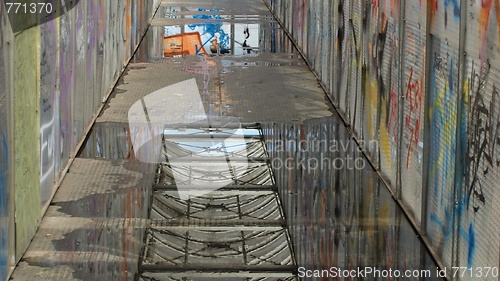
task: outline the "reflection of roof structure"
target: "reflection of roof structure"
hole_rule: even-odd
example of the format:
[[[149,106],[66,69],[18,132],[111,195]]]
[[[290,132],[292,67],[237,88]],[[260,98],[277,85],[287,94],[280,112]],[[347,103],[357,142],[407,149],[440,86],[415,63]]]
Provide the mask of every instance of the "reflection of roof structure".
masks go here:
[[[296,268],[285,219],[276,190],[272,173],[260,130],[240,128],[241,129],[199,129],[165,130],[163,136],[163,153],[165,161],[158,164],[157,177],[150,216],[151,224],[147,234],[147,241],[141,268],[143,280],[296,280],[293,274]],[[191,192],[187,200],[179,199],[180,185]],[[230,183],[214,190],[212,185],[220,181]],[[209,192],[196,193],[205,189]],[[196,181],[196,185],[189,184]]]

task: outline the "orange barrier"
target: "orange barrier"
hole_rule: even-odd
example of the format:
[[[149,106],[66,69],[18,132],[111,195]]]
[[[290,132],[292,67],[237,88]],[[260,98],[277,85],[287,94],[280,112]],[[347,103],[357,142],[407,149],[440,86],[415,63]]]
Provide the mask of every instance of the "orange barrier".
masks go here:
[[[201,38],[199,32],[190,32],[192,33],[187,33],[169,36],[164,37],[164,57],[170,57],[178,55],[184,55],[203,54],[209,56],[202,45]]]

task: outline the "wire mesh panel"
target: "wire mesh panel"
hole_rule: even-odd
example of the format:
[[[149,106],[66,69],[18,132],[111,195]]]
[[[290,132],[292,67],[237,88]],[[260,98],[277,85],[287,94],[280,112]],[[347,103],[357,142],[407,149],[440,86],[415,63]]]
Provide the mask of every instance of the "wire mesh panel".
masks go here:
[[[456,154],[456,133],[458,88],[458,65],[458,50],[449,47],[444,41],[434,38],[432,52],[432,70],[429,78],[431,86],[429,111],[431,128],[430,133],[430,160],[428,190],[427,231],[434,248],[440,252],[445,264],[451,264],[452,250],[452,239],[446,236],[453,232],[451,215],[454,208],[454,185]]]
[[[337,66],[335,74],[338,75],[338,83],[335,89],[338,93],[339,97],[338,98],[339,109],[343,114],[347,114],[348,102],[348,91],[349,77],[351,72],[352,60],[351,54],[352,50],[351,48],[352,40],[352,26],[349,21],[351,16],[351,1],[339,0],[338,4],[337,13],[338,20],[336,28],[337,30],[337,48],[336,57]]]
[[[455,265],[479,267],[483,264],[498,265],[498,224],[489,222],[499,213],[494,203],[499,190],[492,187],[498,180],[497,146],[500,142],[497,123],[498,89],[495,83],[499,78],[500,46],[499,1],[473,1],[464,6],[465,1],[348,1],[336,0],[320,6],[315,1],[308,1],[308,24],[294,26],[292,35],[325,85],[331,84],[330,93],[342,116],[346,119],[354,133],[362,139],[375,167],[380,167],[381,174],[391,185],[390,189],[401,198],[407,214],[420,231],[425,233],[439,261],[449,268]],[[327,180],[303,172],[277,176],[284,181],[295,181],[311,187],[313,191],[297,190],[303,200],[298,200],[297,208],[304,208],[318,201],[322,191],[315,188],[315,181]],[[343,185],[356,183],[355,177],[344,170],[337,170],[329,196],[334,196],[334,201],[344,207],[332,217],[346,219],[349,187]],[[416,239],[398,236],[398,248],[407,252],[412,258],[401,256],[386,262],[417,269],[432,263],[418,246],[401,246]],[[358,239],[349,233],[338,231],[338,225],[332,223],[329,235],[333,236],[333,256],[343,256],[343,262],[351,261],[349,240]],[[325,34],[326,19],[333,33],[330,38],[332,50],[331,57],[324,47],[310,44],[318,41],[317,37],[308,33]],[[318,233],[309,226],[292,226],[299,236],[313,239]],[[302,246],[297,250],[301,262],[316,262],[301,257],[309,253],[316,253],[315,247],[322,244],[314,244],[308,248]],[[284,138],[293,136],[300,139],[304,132],[285,126],[286,134],[273,133]],[[368,248],[377,245],[361,237],[359,241]],[[308,220],[308,215],[292,210],[301,220]],[[326,12],[330,3],[331,18],[318,17]],[[294,192],[288,192],[287,202],[295,202]],[[365,145],[367,141],[379,142],[375,149]],[[325,61],[329,61],[330,74],[325,76]],[[396,236],[409,234],[409,232],[399,232]],[[296,150],[289,155],[302,155]],[[297,6],[303,1],[291,1]],[[313,129],[308,129],[310,134],[314,135]],[[340,157],[348,155],[341,151]]]
[[[399,37],[401,36],[400,21],[400,5],[399,1],[393,1],[385,0],[381,9],[381,15],[379,25],[378,48],[377,46],[376,62],[380,95],[379,131],[380,168],[383,175],[393,189],[396,187],[397,171],[399,132],[399,126],[401,122],[399,119],[399,110],[401,105],[399,96],[400,90],[401,75],[399,70],[401,66],[400,56],[399,55],[401,43]]]
[[[362,71],[364,63],[363,60],[363,40],[364,36],[363,31],[363,24],[362,11],[365,7],[363,1],[351,1],[352,12],[349,21],[349,25],[352,30],[349,37],[346,39],[350,41],[349,51],[345,54],[350,57],[350,61],[347,85],[347,115],[352,127],[353,132],[356,136],[361,138],[363,133],[363,126],[362,121],[364,116],[363,108],[363,104],[366,98],[363,94],[362,87]]]
[[[462,122],[462,133],[459,140],[461,145],[466,149],[463,166],[465,175],[461,185],[460,216],[460,223],[458,241],[458,266],[479,267],[498,267],[500,263],[500,240],[498,236],[500,226],[497,222],[500,214],[500,208],[498,203],[500,175],[500,151],[499,147],[500,125],[500,87],[498,83],[500,79],[500,54],[499,27],[500,17],[498,12],[500,7],[498,1],[484,1],[484,3],[474,2],[467,5],[465,53],[464,96]],[[483,274],[482,280],[495,280],[499,278],[490,271],[488,275]],[[478,278],[479,272],[472,274],[466,274],[465,280],[474,280]]]
[[[11,176],[9,173],[9,154],[12,154],[13,149],[8,141],[9,137],[8,106],[9,96],[12,91],[10,87],[11,83],[9,73],[11,64],[9,60],[12,56],[12,45],[9,41],[13,41],[13,35],[9,25],[9,19],[2,6],[0,9],[0,121],[0,150],[0,241],[0,280],[5,280],[10,270],[14,238],[12,234],[13,230],[12,228],[14,219],[14,215],[11,210],[12,202],[12,193],[9,188],[9,180]]]
[[[301,159],[306,163],[313,163],[315,159],[326,159],[335,160],[330,171],[326,166],[315,168],[310,166],[300,166],[296,169],[280,169],[273,167],[284,206],[297,260],[297,266],[309,269],[323,269],[333,267],[344,269],[360,266],[365,266],[379,269],[418,270],[431,270],[430,280],[434,279],[436,266],[423,246],[409,221],[403,216],[402,211],[396,204],[390,192],[383,184],[376,173],[367,165],[364,169],[361,164],[367,162],[339,120],[323,118],[300,125],[286,124],[270,124],[264,131],[267,147],[271,158],[291,158],[294,163]],[[283,154],[276,143],[292,144]],[[346,161],[344,167],[339,166],[341,158]],[[358,164],[358,168],[349,165],[354,162]],[[433,262],[428,263],[424,262],[426,258]],[[381,278],[370,278],[374,280],[385,280]]]
[[[320,42],[321,46],[321,51],[319,55],[321,61],[320,76],[322,82],[326,87],[329,94],[331,91],[331,84],[330,80],[331,76],[330,70],[333,64],[331,62],[331,57],[333,46],[331,43],[331,38],[333,34],[331,30],[331,7],[334,1],[322,1],[322,8],[321,21],[322,27],[321,38],[322,38]]]
[[[466,63],[466,73],[464,109],[466,132],[460,141],[468,147],[465,166],[467,167],[465,179],[462,183],[462,198],[460,202],[461,213],[458,242],[459,258],[459,265],[475,268],[480,267],[493,267],[498,266],[500,257],[493,249],[500,249],[500,243],[498,236],[500,225],[496,222],[500,213],[500,209],[497,203],[498,193],[498,184],[500,180],[500,150],[498,137],[500,136],[500,90],[497,84],[500,78],[500,71],[490,65],[467,56]],[[490,272],[489,276],[484,276],[485,280],[496,280]],[[468,274],[464,280],[473,280],[476,276]]]
[[[400,159],[402,185],[401,192],[403,200],[409,207],[418,223],[421,219],[421,202],[423,169],[423,154],[424,144],[423,140],[425,121],[424,109],[425,91],[425,58],[426,38],[425,29],[417,24],[407,21],[405,29],[404,56],[403,95],[404,95],[402,139],[400,140],[402,145]]]

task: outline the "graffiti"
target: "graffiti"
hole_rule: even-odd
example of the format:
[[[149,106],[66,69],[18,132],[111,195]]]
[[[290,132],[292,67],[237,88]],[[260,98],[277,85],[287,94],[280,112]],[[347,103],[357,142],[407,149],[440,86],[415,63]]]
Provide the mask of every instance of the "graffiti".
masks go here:
[[[394,85],[393,83],[388,104],[389,108],[388,112],[389,112],[388,118],[386,122],[387,126],[388,133],[392,135],[394,143],[398,141],[397,133],[398,115],[398,97],[396,92],[394,89]]]
[[[381,267],[405,267],[399,264],[396,253],[401,252],[410,260],[420,255],[420,251],[409,252],[407,245],[417,242],[413,235],[405,235],[413,230],[407,221],[395,223],[394,219],[401,210],[395,206],[391,196],[385,187],[379,186],[378,178],[369,171],[353,171],[339,170],[333,177],[324,177],[324,173],[304,170],[300,171],[281,169],[275,171],[276,185],[281,188],[280,195],[288,199],[283,202],[285,209],[294,208],[295,212],[289,212],[287,219],[291,232],[291,237],[296,244],[300,246],[299,265],[335,266],[342,265],[347,268],[354,267],[358,264],[360,255],[367,260],[377,260]],[[333,137],[340,139],[349,138],[344,127],[339,127],[340,134],[334,136],[322,134],[319,128],[313,124],[302,125],[298,128],[291,125],[284,125],[277,128],[276,124],[271,124],[275,130],[264,130],[270,144],[281,142],[299,143],[300,139],[317,139],[321,141]],[[271,158],[292,157],[300,157],[300,146],[293,146],[289,155],[280,154],[276,146],[270,146],[268,151]],[[324,150],[311,150],[309,157],[317,157]],[[355,147],[338,153],[355,155]],[[324,124],[331,121],[325,118],[317,122]],[[388,257],[380,259],[380,253]],[[403,238],[397,240],[398,233]],[[326,126],[325,131],[331,129]]]
[[[418,145],[419,141],[420,132],[421,126],[421,113],[423,100],[422,85],[421,81],[414,79],[413,74],[414,74],[413,67],[411,67],[408,81],[406,91],[405,98],[408,103],[409,101],[409,112],[405,118],[405,124],[406,128],[410,130],[411,135],[408,149],[406,159],[406,169],[410,168],[409,167],[409,161],[413,145]]]
[[[471,175],[470,182],[467,192],[468,196],[468,208],[472,203],[473,212],[478,212],[481,206],[486,204],[486,200],[483,190],[481,178],[488,174],[492,168],[500,166],[500,155],[495,155],[495,151],[500,141],[500,98],[498,90],[494,84],[489,103],[485,100],[485,96],[481,89],[485,89],[485,81],[490,69],[486,69],[481,75],[477,74],[473,68],[468,82],[469,86],[469,96],[474,97],[469,109],[470,115],[468,121],[468,128],[471,128],[468,137],[468,162]],[[482,165],[484,161],[488,165]]]
[[[3,281],[6,277],[8,272],[7,268],[8,264],[7,252],[8,246],[8,229],[9,225],[8,208],[8,202],[7,198],[8,194],[7,185],[8,163],[8,146],[6,136],[0,132],[0,277]]]
[[[487,44],[487,38],[489,37],[488,33],[488,29],[491,28],[490,23],[492,17],[493,11],[493,5],[495,8],[495,15],[497,22],[497,33],[498,31],[500,36],[500,32],[500,0],[482,0],[481,3],[480,14],[478,18],[479,24],[479,32],[481,40],[483,44],[481,50],[481,54],[483,54],[486,48]],[[500,46],[500,37],[498,35],[498,46]]]
[[[204,41],[199,49],[202,50],[207,43],[211,42],[213,44],[209,47],[212,53],[216,53],[220,52],[221,54],[230,53],[230,37],[222,28],[223,24],[222,20],[223,18],[219,15],[195,15],[192,17],[197,19],[212,20],[217,20],[217,23],[192,24],[187,26],[193,31],[198,28],[202,29],[201,30],[200,34],[203,38],[203,36],[208,37],[205,42]],[[213,8],[208,11],[213,13],[220,13],[220,10]],[[203,12],[208,10],[199,7],[198,11]]]

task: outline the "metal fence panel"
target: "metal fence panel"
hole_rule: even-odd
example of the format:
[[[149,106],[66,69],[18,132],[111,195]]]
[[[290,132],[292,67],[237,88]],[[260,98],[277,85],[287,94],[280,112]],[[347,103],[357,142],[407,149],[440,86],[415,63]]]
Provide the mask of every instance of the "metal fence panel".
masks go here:
[[[452,265],[452,240],[449,236],[453,231],[453,221],[452,216],[454,208],[454,185],[456,154],[456,143],[457,103],[459,91],[457,83],[458,79],[458,51],[439,38],[434,38],[432,48],[432,55],[431,72],[429,76],[430,82],[430,102],[428,112],[430,119],[430,144],[429,164],[428,195],[427,224],[426,228],[433,248],[441,253],[441,257],[446,264]]]
[[[379,30],[380,34],[378,44],[376,62],[376,67],[378,74],[378,83],[381,90],[380,97],[381,101],[379,121],[379,134],[380,166],[382,174],[394,190],[396,185],[398,166],[399,128],[401,123],[399,119],[399,111],[401,104],[399,95],[400,91],[401,76],[399,70],[401,66],[400,55],[400,38],[401,34],[400,9],[400,5],[399,1],[394,1],[384,0],[384,5],[381,9],[381,21],[379,25]]]
[[[12,210],[13,204],[13,192],[11,185],[12,177],[8,175],[11,167],[10,159],[12,159],[13,147],[9,140],[11,135],[9,131],[9,126],[11,119],[9,116],[9,105],[12,95],[11,83],[12,78],[11,71],[11,59],[13,55],[13,37],[8,18],[2,5],[0,8],[0,121],[0,216],[0,280],[6,280],[11,268],[11,264],[13,253],[14,239],[13,234],[14,214]]]
[[[401,191],[403,200],[412,210],[417,222],[420,222],[423,168],[423,136],[425,124],[424,108],[425,94],[425,53],[426,39],[425,30],[419,29],[417,25],[408,23],[405,30],[404,55],[403,63],[404,67],[403,81],[404,83],[401,94],[404,94],[403,117],[403,124],[401,144],[402,146],[400,158],[402,184]]]

